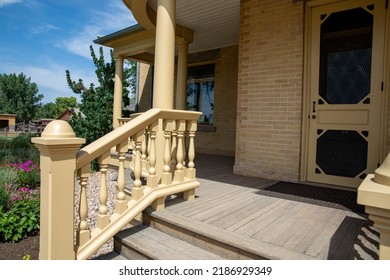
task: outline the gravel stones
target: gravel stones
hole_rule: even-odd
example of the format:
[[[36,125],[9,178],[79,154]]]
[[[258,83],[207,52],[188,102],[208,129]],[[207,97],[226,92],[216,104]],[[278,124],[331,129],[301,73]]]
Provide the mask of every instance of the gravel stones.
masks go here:
[[[99,197],[101,177],[101,172],[96,172],[91,175],[88,180],[87,191],[88,211],[87,220],[88,226],[92,233],[96,226],[96,218],[99,211],[100,202],[99,201]],[[110,216],[114,213],[115,209],[115,203],[117,188],[117,184],[116,180],[117,176],[117,171],[112,169],[108,169],[106,173],[107,185],[107,190],[108,194],[106,207],[107,205],[108,215]],[[79,210],[79,206],[81,193],[81,189],[80,185],[79,180],[76,180],[75,185],[75,206],[74,204],[75,217],[74,221],[75,229],[78,230],[80,221]],[[108,253],[113,251],[113,237],[107,243],[103,245],[100,249],[91,256],[92,259],[100,255]]]

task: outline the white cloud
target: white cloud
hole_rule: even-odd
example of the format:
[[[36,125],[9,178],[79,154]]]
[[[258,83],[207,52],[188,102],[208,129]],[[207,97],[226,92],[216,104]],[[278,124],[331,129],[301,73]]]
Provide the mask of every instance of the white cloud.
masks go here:
[[[53,30],[60,29],[60,28],[56,26],[46,22],[43,22],[39,24],[41,25],[36,26],[31,28],[31,33],[35,35],[38,34],[44,33]]]
[[[3,7],[4,6],[13,4],[21,2],[21,0],[0,0],[0,7]]]
[[[95,10],[91,12],[91,21],[84,26],[79,33],[72,37],[60,42],[59,46],[74,54],[82,56],[90,60],[90,57],[89,45],[93,45],[93,40],[97,39],[97,35],[105,35],[125,28],[135,24],[136,22],[130,11],[122,3],[109,1],[106,10],[108,11]],[[108,51],[106,51],[106,55],[108,55]]]

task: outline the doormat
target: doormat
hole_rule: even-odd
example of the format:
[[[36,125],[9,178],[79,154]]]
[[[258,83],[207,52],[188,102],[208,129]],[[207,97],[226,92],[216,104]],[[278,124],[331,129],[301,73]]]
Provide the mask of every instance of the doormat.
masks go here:
[[[322,206],[345,210],[349,210],[358,213],[364,213],[364,206],[357,204],[357,192],[320,187],[303,184],[286,182],[279,182],[277,183],[257,192],[259,194],[277,198],[290,200]]]

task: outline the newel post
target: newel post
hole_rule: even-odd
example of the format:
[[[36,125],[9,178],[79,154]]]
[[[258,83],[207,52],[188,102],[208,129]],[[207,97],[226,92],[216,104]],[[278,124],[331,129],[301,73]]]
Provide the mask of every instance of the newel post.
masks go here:
[[[85,140],[81,138],[77,138],[72,128],[66,121],[56,120],[48,124],[40,137],[32,138],[32,141],[40,152],[41,183],[40,192],[40,244],[39,259],[76,259],[74,245],[74,192],[76,161],[76,153]]]
[[[374,222],[374,226],[380,231],[380,237],[379,258],[382,260],[390,260],[390,153],[379,168],[375,170],[375,174],[369,174],[358,188],[358,203],[364,205],[365,205],[365,210],[369,215],[369,219]]]

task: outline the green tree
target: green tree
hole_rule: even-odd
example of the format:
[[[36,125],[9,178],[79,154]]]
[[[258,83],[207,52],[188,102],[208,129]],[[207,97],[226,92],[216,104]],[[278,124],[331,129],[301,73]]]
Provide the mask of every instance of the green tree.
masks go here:
[[[68,85],[73,92],[81,95],[81,102],[79,107],[81,112],[79,115],[73,117],[70,123],[74,130],[77,136],[82,137],[86,139],[86,145],[103,136],[112,130],[113,99],[114,93],[115,63],[112,50],[110,51],[111,59],[110,63],[106,63],[104,57],[103,48],[100,47],[99,52],[99,56],[96,55],[92,46],[90,46],[90,51],[93,62],[96,68],[95,72],[100,86],[95,86],[92,82],[87,88],[84,84],[81,78],[77,82],[71,79],[70,72],[66,69],[66,76]],[[123,75],[123,105],[126,106],[129,104],[129,93],[128,89],[130,76],[136,75],[126,68]]]
[[[46,118],[53,119],[57,117],[57,107],[55,103],[50,102],[50,103],[41,104],[38,108],[38,111],[36,117],[39,118]]]
[[[77,101],[76,97],[59,97],[55,99],[56,111],[56,115],[57,117],[67,109],[69,108],[73,108],[77,107]]]
[[[16,118],[17,122],[25,121],[23,122],[29,121],[35,118],[38,110],[39,103],[42,99],[43,95],[38,93],[38,88],[35,83],[31,83],[31,79],[26,77],[22,72],[18,75],[14,74],[0,74],[0,110],[2,113],[17,114]]]

